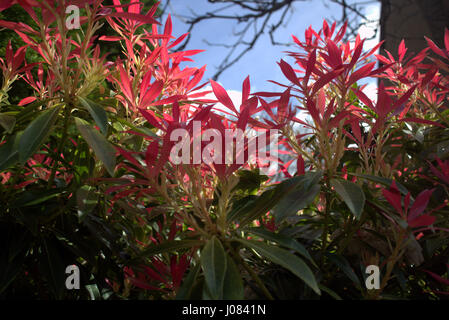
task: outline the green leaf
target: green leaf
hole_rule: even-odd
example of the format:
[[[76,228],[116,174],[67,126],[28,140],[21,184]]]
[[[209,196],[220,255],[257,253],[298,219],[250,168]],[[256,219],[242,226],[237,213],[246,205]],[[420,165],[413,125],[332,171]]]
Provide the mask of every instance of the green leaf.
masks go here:
[[[328,294],[336,300],[343,300],[339,295],[329,288],[321,284],[319,284],[319,287],[320,289]]]
[[[338,179],[331,179],[331,185],[343,200],[354,215],[358,220],[363,212],[365,201],[365,195],[361,187],[354,183],[346,180]]]
[[[294,215],[296,215],[299,210],[303,209],[309,205],[316,197],[320,190],[319,180],[321,179],[321,173],[312,172],[301,176],[295,177],[296,179],[294,189],[289,192],[273,209],[273,214],[276,220],[276,224],[280,222],[287,217]]]
[[[108,122],[107,114],[103,107],[100,105],[86,98],[78,97],[79,100],[84,107],[91,115],[98,127],[99,127],[102,134],[105,135],[107,134]]]
[[[302,246],[299,242],[292,238],[278,233],[274,233],[269,231],[262,228],[252,228],[247,231],[250,233],[258,236],[268,241],[276,242],[278,244],[287,248],[294,250],[304,257],[308,259],[315,267],[316,265],[312,258],[304,246]]]
[[[115,126],[117,130],[123,131],[125,126],[127,126],[131,128],[132,130],[142,134],[145,135],[157,138],[158,136],[153,132],[149,129],[145,127],[138,127],[127,121],[126,120],[116,116],[112,118],[114,119],[113,123]],[[119,124],[121,124],[123,125],[120,130],[119,128]]]
[[[53,241],[49,240],[44,240],[43,248],[44,250],[44,255],[42,258],[42,267],[44,271],[43,277],[48,281],[51,288],[54,294],[56,299],[61,299],[64,294],[65,289],[66,291],[65,284],[66,277],[65,270],[66,266],[62,258],[59,246],[56,240],[54,238]]]
[[[256,194],[258,190],[259,190],[261,185],[264,181],[268,180],[268,177],[260,174],[259,169],[256,169],[251,171],[249,170],[242,170],[238,172],[239,180],[238,184],[237,185],[234,189],[235,190],[239,190],[248,192],[250,194]]]
[[[226,254],[222,245],[220,241],[216,237],[212,237],[207,243],[201,252],[201,265],[204,273],[205,283],[212,299],[223,299],[223,295],[224,283],[227,267]]]
[[[19,132],[19,133],[13,136],[8,138],[7,142],[1,146],[0,147],[0,171],[7,169],[14,164],[19,161],[19,144],[20,138],[23,132]]]
[[[393,181],[392,179],[374,176],[372,175],[362,174],[352,173],[348,173],[348,174],[362,178],[370,181],[379,183],[384,185],[390,187]],[[396,181],[395,182],[399,191],[405,196],[408,192],[407,188],[406,188],[401,184]]]
[[[304,261],[295,255],[284,249],[269,245],[263,242],[251,240],[246,240],[238,239],[238,241],[247,247],[251,248],[274,263],[279,265],[289,270],[298,277],[302,280],[312,289],[319,295],[321,294],[317,283],[315,277],[313,273]]]
[[[24,271],[25,261],[30,244],[32,240],[31,234],[25,228],[18,225],[18,224],[2,221],[0,228],[0,243],[5,244],[0,252],[0,296],[5,297],[2,293],[10,286],[18,275]]]
[[[304,181],[304,176],[293,177],[278,184],[274,187],[264,192],[259,197],[252,197],[250,202],[238,207],[230,213],[231,217],[228,221],[238,220],[240,227],[242,227],[258,218],[270,210],[280,202],[285,197],[290,194],[293,190],[297,190],[298,186],[302,184],[307,188],[315,184],[321,176],[321,173],[314,172],[309,174]]]
[[[442,159],[446,158],[449,154],[449,140],[445,140],[447,141],[443,141],[437,144],[436,149],[437,147],[437,157],[441,159]]]
[[[329,254],[331,253],[325,255],[329,258],[329,260],[342,270],[345,275],[352,281],[354,282],[357,288],[361,288],[361,284],[359,279],[358,277],[352,268],[349,263],[343,256],[335,254]]]
[[[35,119],[30,123],[23,133],[20,139],[19,146],[19,159],[21,163],[25,163],[41,146],[45,141],[50,134],[52,127],[56,120],[59,112],[59,107],[54,107],[43,112]]]
[[[23,192],[12,204],[13,207],[24,207],[36,205],[44,202],[50,199],[57,197],[61,194],[61,190],[56,189],[48,190],[32,190]]]
[[[20,111],[17,115],[17,121],[19,122],[27,118],[31,115],[32,116],[36,111],[36,109],[52,100],[56,99],[54,98],[52,99],[48,99],[38,100],[32,103],[25,106],[18,106]]]
[[[186,300],[190,299],[192,291],[200,270],[201,265],[197,264],[194,268],[190,270],[190,271],[184,280],[182,284],[177,293],[175,300]]]
[[[99,197],[97,193],[96,194],[96,189],[90,186],[85,185],[81,187],[77,190],[76,195],[78,211],[78,216],[81,222],[85,214],[91,213],[98,203],[98,199]]]
[[[223,292],[223,300],[244,300],[244,288],[242,279],[239,270],[231,257],[228,254],[226,257],[227,265],[224,283]]]
[[[91,300],[102,300],[102,297],[99,290],[97,285],[95,284],[90,284],[85,286],[89,294]]]
[[[0,114],[0,125],[5,129],[7,133],[11,133],[12,132],[15,125],[16,121],[15,117],[10,115],[4,114]]]
[[[114,174],[116,163],[115,150],[111,143],[100,133],[92,127],[90,125],[88,122],[79,118],[75,117],[75,122],[78,129],[83,137],[94,151],[96,155],[103,163],[111,176],[115,175]]]
[[[258,198],[258,197],[253,195],[249,195],[236,201],[233,203],[231,212],[228,213],[227,217],[227,221],[229,222],[237,220],[238,218],[242,216],[249,211],[253,204]]]

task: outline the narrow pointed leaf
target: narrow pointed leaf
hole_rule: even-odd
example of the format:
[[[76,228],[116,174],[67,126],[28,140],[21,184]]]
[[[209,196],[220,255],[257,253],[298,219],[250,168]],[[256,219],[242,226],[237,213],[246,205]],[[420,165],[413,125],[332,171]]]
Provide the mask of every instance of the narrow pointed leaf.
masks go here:
[[[103,107],[96,103],[86,98],[86,99],[79,97],[78,98],[79,100],[83,106],[90,114],[99,128],[102,134],[106,135],[107,132],[108,120],[106,112],[103,108]]]
[[[51,133],[51,129],[57,118],[59,110],[59,107],[56,107],[45,111],[34,120],[30,123],[23,133],[20,140],[19,145],[19,158],[21,163],[23,163],[35,153],[41,146],[45,141],[50,134]]]
[[[1,146],[0,147],[0,171],[7,169],[14,164],[19,161],[19,152],[18,148],[20,139],[22,132],[19,133],[9,138],[7,142]]]
[[[351,267],[348,261],[342,256],[335,254],[330,254],[330,253],[326,255],[332,263],[333,263],[338,267],[339,267],[344,274],[352,281],[353,281],[357,288],[361,288],[361,284],[360,280],[357,275]]]
[[[392,184],[393,180],[388,178],[379,177],[371,175],[363,174],[351,173],[347,173],[370,181],[379,183],[389,187]],[[405,196],[408,192],[407,188],[406,188],[401,184],[396,181],[395,182],[397,187],[400,192]]]
[[[358,219],[359,219],[363,211],[364,206],[365,202],[365,195],[362,189],[356,184],[346,180],[336,179],[331,179],[331,185],[346,204],[350,210],[354,215]]]
[[[282,234],[276,233],[271,232],[262,228],[251,228],[248,232],[263,238],[264,240],[275,242],[281,246],[294,250],[307,259],[314,265],[316,265],[312,258],[306,249],[306,248],[293,238]]]
[[[174,252],[183,249],[200,246],[205,242],[198,240],[174,240],[172,241],[166,241],[161,244],[157,245],[152,245],[150,246],[141,253],[140,256],[145,257],[151,256],[157,254],[168,252]]]
[[[204,274],[205,282],[212,299],[223,299],[223,294],[224,282],[226,273],[227,265],[226,254],[222,245],[219,240],[215,236],[212,239],[208,241],[204,248],[201,252],[201,264]]]
[[[273,215],[275,216],[276,222],[280,222],[284,219],[290,216],[296,215],[298,211],[306,207],[315,199],[321,188],[319,182],[322,173],[310,172],[302,176],[298,176],[291,179],[291,180],[296,182],[294,186],[289,192],[285,193],[283,197],[273,209]]]
[[[75,122],[78,129],[81,134],[86,141],[93,150],[98,159],[102,161],[111,176],[115,175],[114,174],[116,163],[115,150],[111,143],[99,132],[95,129],[86,121],[75,117]]]
[[[227,265],[224,284],[223,291],[223,299],[228,300],[244,300],[244,288],[242,279],[239,270],[234,262],[231,257],[227,254]]]
[[[320,296],[320,290],[318,286],[317,282],[313,273],[304,261],[298,257],[286,250],[273,246],[271,246],[263,242],[258,241],[246,240],[237,240],[247,247],[254,249],[257,252],[274,263],[279,265],[287,269],[297,276],[307,284],[316,293]]]
[[[0,126],[1,126],[5,129],[7,133],[11,133],[15,125],[16,121],[15,117],[8,115],[4,114],[0,114]]]
[[[190,299],[190,297],[200,270],[201,265],[197,264],[188,274],[184,280],[181,286],[178,291],[175,299],[178,300],[186,300]]]

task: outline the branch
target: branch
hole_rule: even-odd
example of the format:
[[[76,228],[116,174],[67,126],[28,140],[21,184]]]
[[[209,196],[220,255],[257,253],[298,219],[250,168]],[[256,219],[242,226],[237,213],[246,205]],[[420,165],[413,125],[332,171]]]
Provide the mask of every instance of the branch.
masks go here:
[[[310,0],[207,0],[207,2],[217,6],[217,9],[200,14],[197,14],[191,9],[191,16],[182,16],[177,14],[171,10],[175,16],[188,25],[187,31],[189,34],[182,45],[177,48],[177,51],[182,51],[187,47],[192,37],[192,32],[196,26],[205,21],[212,20],[222,20],[235,21],[237,25],[242,25],[241,30],[233,32],[235,41],[228,43],[219,43],[203,40],[207,44],[211,46],[218,46],[227,49],[227,53],[223,60],[217,67],[212,79],[217,80],[220,75],[236,63],[247,53],[251,51],[264,34],[268,36],[272,45],[277,46],[288,46],[292,44],[281,42],[276,40],[276,31],[282,26],[287,25],[288,19],[293,16],[294,12],[293,4],[299,2],[304,2]],[[362,25],[375,22],[367,19],[362,7],[381,0],[358,1],[348,4],[348,0],[327,0],[328,2],[340,5],[342,9],[341,16],[337,21],[340,25],[348,20],[348,28],[350,37],[354,36]],[[166,0],[167,2],[164,9],[168,6],[172,9],[169,3],[171,0]],[[378,31],[376,27],[374,37]]]

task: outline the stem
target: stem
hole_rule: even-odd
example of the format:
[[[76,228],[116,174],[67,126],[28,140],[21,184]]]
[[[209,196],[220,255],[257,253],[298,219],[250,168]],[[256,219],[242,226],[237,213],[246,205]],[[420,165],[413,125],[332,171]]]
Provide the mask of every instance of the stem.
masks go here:
[[[263,292],[267,299],[271,300],[275,300],[271,294],[262,281],[259,276],[255,273],[253,269],[248,266],[238,253],[234,250],[231,250],[232,254],[236,259],[245,269],[250,275],[252,279],[256,282],[259,287]]]
[[[400,257],[401,255],[399,254],[404,240],[404,231],[402,228],[399,234],[398,241],[393,252],[389,258],[387,264],[387,269],[385,275],[382,280],[380,286],[379,290],[375,293],[374,298],[376,300],[378,299],[381,293],[386,286],[391,276],[391,274],[395,265],[397,261]]]
[[[63,150],[68,134],[68,127],[70,120],[71,105],[65,105],[64,120],[63,128],[63,132],[61,140],[59,142],[57,149],[57,153],[60,154]],[[47,189],[49,189],[52,185],[55,178],[57,168],[59,161],[55,159],[53,165],[49,180],[48,181]]]
[[[327,248],[328,224],[329,226],[330,205],[330,196],[328,191],[326,190],[325,198],[325,202],[324,223],[324,228],[322,233],[322,237],[321,258],[321,266],[323,266],[324,262],[324,255]],[[327,176],[326,181],[326,186],[330,186],[329,179]]]

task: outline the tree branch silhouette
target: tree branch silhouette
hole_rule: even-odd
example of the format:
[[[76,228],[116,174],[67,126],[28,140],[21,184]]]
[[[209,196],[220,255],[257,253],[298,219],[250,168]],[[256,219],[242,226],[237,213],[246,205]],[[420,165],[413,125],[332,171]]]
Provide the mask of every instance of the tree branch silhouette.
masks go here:
[[[230,43],[219,43],[203,40],[208,46],[218,46],[226,49],[227,53],[217,68],[212,78],[217,81],[221,74],[234,65],[244,56],[255,47],[264,34],[268,36],[273,46],[290,46],[292,43],[284,43],[277,40],[276,32],[281,26],[285,26],[288,22],[289,18],[294,15],[294,4],[300,2],[307,2],[312,0],[207,0],[208,3],[216,5],[218,9],[199,14],[190,9],[190,15],[181,15],[174,13],[174,15],[183,21],[188,27],[187,31],[189,34],[184,42],[177,50],[184,50],[188,45],[192,37],[192,31],[204,21],[213,20],[231,20],[236,22],[238,29],[233,32],[234,40]],[[361,26],[375,22],[368,19],[363,11],[363,7],[369,4],[379,2],[380,0],[353,1],[343,0],[327,0],[324,2],[338,4],[342,9],[340,17],[335,18],[339,26],[348,20],[348,37],[354,37]],[[166,0],[164,8],[170,7],[171,0]],[[373,37],[378,33],[377,28]]]

